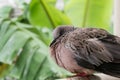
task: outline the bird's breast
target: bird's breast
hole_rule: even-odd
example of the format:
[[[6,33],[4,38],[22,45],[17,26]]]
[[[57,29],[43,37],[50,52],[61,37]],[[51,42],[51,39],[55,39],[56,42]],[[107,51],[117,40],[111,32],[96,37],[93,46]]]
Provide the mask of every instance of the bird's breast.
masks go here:
[[[82,67],[78,65],[76,61],[75,62],[75,58],[74,53],[64,46],[64,44],[59,44],[55,47],[54,48],[53,50],[52,48],[52,54],[53,52],[52,56],[58,65],[73,73],[79,73],[84,72],[88,74],[91,74],[91,70],[90,72],[89,70]]]

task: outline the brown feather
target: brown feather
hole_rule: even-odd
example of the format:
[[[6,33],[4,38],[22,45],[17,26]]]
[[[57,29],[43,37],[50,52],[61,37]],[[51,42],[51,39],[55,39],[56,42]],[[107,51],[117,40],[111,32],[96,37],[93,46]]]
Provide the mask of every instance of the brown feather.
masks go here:
[[[84,72],[89,75],[93,73],[93,70],[97,70],[96,71],[105,73],[113,76],[120,77],[120,52],[120,38],[111,34],[106,31],[102,29],[92,28],[77,28],[62,26],[63,27],[56,28],[54,32],[54,39],[50,46],[51,54],[51,55],[59,66],[60,66],[71,72],[76,73],[80,73]],[[109,67],[110,66],[112,67]]]

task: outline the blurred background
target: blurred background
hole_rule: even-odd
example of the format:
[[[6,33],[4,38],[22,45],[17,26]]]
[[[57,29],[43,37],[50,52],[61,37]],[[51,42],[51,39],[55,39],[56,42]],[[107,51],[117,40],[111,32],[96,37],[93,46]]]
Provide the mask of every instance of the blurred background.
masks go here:
[[[52,40],[52,32],[55,27],[62,25],[72,25],[76,27],[89,27],[102,28],[110,32],[111,33],[113,33],[113,13],[114,15],[113,8],[113,0],[61,0],[0,0],[0,80],[53,80],[66,77],[72,75],[72,74],[58,67],[50,57],[49,50],[49,45]]]

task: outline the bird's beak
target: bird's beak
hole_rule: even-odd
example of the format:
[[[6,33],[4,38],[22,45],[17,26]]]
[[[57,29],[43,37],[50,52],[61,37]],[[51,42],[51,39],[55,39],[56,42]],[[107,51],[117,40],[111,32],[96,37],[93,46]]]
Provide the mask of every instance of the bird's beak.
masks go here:
[[[51,45],[55,43],[57,38],[55,39],[50,43],[50,47],[53,46]]]

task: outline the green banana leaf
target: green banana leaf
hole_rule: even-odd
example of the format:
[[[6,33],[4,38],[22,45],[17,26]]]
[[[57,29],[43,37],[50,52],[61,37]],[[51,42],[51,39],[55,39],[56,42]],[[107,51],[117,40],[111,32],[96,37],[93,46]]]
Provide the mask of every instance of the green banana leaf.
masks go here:
[[[95,27],[102,28],[108,30],[110,30],[111,26],[110,28],[111,24],[111,20],[113,4],[113,0],[99,0],[101,1],[97,0],[63,0],[67,3],[65,3],[65,8],[64,10],[67,15],[68,15],[71,20],[73,24],[73,25],[77,26],[86,27]]]
[[[72,74],[60,68],[55,64],[51,58],[50,58],[48,45],[44,43],[41,39],[44,36],[39,35],[39,33],[37,32],[41,31],[41,28],[39,27],[35,27],[25,24],[17,22],[14,22],[10,20],[6,20],[4,21],[0,21],[2,22],[0,26],[0,44],[1,42],[0,51],[0,63],[1,61],[0,70],[0,75],[3,76],[3,72],[5,76],[5,72],[9,77],[12,77],[18,80],[51,80],[62,77],[66,75],[70,75]],[[41,32],[41,34],[45,34],[43,33]],[[47,36],[50,37],[52,36]]]
[[[11,6],[4,6],[0,8],[0,18],[10,18],[11,17],[11,13],[13,9]]]
[[[47,27],[51,28],[55,28],[56,26],[64,24],[64,25],[67,24],[71,24],[71,23],[68,17],[64,14],[58,10],[52,5],[49,4],[49,0],[32,0],[29,7],[28,19],[32,25],[39,26]]]

